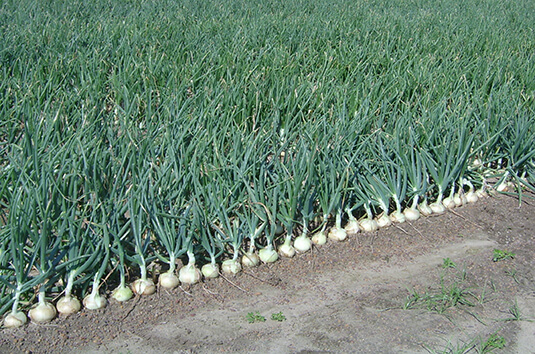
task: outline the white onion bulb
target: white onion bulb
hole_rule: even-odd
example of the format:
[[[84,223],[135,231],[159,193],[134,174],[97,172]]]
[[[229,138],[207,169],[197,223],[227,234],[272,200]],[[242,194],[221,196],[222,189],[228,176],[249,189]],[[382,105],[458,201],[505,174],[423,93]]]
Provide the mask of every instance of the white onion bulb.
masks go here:
[[[278,260],[278,253],[274,250],[271,248],[263,248],[259,252],[258,251],[260,260],[265,263],[272,263]]]
[[[20,311],[16,311],[18,312],[12,312],[7,315],[4,320],[4,327],[9,328],[15,328],[23,326],[27,321],[27,319],[26,315],[22,312]]]
[[[201,273],[197,267],[196,268],[194,264],[188,264],[179,269],[179,273],[179,277],[178,277],[181,283],[189,284],[193,284],[199,282],[201,279]]]
[[[303,253],[308,251],[311,249],[312,243],[311,239],[306,236],[306,234],[301,234],[301,235],[297,237],[294,241],[294,247],[297,252]]]
[[[209,264],[205,264],[201,269],[201,271],[205,278],[217,278],[219,275],[219,268],[217,264],[213,263],[207,263]]]
[[[279,254],[284,257],[291,258],[295,255],[296,251],[294,247],[292,245],[288,244],[284,243],[286,244],[282,244],[278,249]]]
[[[68,315],[73,314],[81,310],[81,305],[80,301],[76,298],[71,296],[64,296],[57,302],[56,307],[58,312],[64,315]]]
[[[360,226],[363,230],[365,232],[372,232],[378,230],[379,227],[376,220],[367,218],[360,221]]]
[[[137,280],[133,282],[131,286],[134,293],[140,295],[151,295],[155,293],[156,289],[156,287],[154,283],[151,279],[137,279]]]
[[[117,301],[122,302],[130,300],[132,298],[133,294],[132,290],[128,287],[124,286],[118,286],[112,293],[112,297]]]
[[[260,259],[258,255],[254,252],[247,252],[242,256],[242,260],[241,261],[243,266],[246,267],[255,267],[259,265]]]
[[[325,231],[321,230],[313,235],[312,238],[312,242],[317,245],[324,245],[327,241],[327,237],[325,233]]]
[[[38,323],[42,323],[51,321],[57,314],[56,308],[52,304],[48,302],[39,302],[37,306],[33,307],[28,314],[32,322]]]
[[[159,275],[159,285],[167,289],[172,289],[178,286],[180,282],[179,279],[174,272],[174,271],[170,270],[166,272]]]
[[[234,275],[240,272],[242,269],[241,263],[236,260],[232,259],[229,259],[222,262],[222,272],[226,274],[229,274]]]
[[[357,220],[356,219],[352,219],[346,224],[344,228],[347,234],[355,234],[359,232],[360,230],[359,224]]]
[[[332,240],[338,241],[342,241],[346,239],[347,238],[347,234],[345,230],[342,228],[335,227],[331,228],[328,234],[328,238]]]
[[[101,309],[105,307],[107,302],[105,298],[97,293],[95,294],[90,294],[88,295],[83,299],[83,303],[84,307],[90,310],[94,310]]]

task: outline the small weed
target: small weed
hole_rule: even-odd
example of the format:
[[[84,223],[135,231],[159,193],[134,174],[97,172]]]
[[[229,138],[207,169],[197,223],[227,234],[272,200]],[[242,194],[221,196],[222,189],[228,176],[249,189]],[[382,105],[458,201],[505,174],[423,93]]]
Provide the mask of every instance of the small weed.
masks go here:
[[[513,321],[524,321],[533,322],[533,320],[531,319],[525,318],[521,313],[521,311],[516,300],[515,301],[510,307],[509,306],[508,313],[512,316],[504,319],[497,320],[500,321],[506,322]]]
[[[491,352],[497,349],[503,349],[506,344],[504,338],[495,333],[490,336],[484,341],[479,338],[474,339],[469,342],[455,345],[450,341],[448,340],[447,345],[440,349],[430,349],[429,347],[425,347],[428,352],[435,354],[441,353],[444,354],[464,354],[469,353],[473,350],[479,354],[486,354]]]
[[[520,284],[520,283],[517,277],[517,271],[514,269],[510,269],[512,270],[505,270],[505,274],[512,277],[515,282],[515,283]]]
[[[277,313],[273,313],[271,316],[271,318],[272,320],[281,322],[286,320],[286,317],[282,314],[284,313],[281,312]]]
[[[451,268],[455,268],[457,267],[455,263],[449,258],[445,258],[444,260],[443,258],[443,263],[442,268],[446,269]]]
[[[517,255],[516,254],[506,251],[498,249],[494,249],[492,261],[495,262],[502,261],[508,259],[515,259],[513,258]]]
[[[265,322],[266,320],[267,319],[263,316],[257,311],[256,313],[250,312],[247,314],[246,318],[249,323],[261,322]]]
[[[477,352],[481,354],[489,353],[493,351],[495,349],[502,349],[504,348],[506,344],[505,340],[503,336],[500,336],[495,333],[494,333],[484,342],[482,342],[478,348],[476,348]]]

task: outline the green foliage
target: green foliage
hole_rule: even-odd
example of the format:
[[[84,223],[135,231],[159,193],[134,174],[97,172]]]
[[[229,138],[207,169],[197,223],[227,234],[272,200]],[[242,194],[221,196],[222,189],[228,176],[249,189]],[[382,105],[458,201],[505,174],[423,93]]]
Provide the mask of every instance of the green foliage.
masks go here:
[[[281,322],[286,320],[286,318],[283,314],[282,312],[277,312],[279,313],[274,313],[271,315],[271,319],[275,321]]]
[[[493,254],[493,259],[492,257],[493,262],[504,261],[502,260],[511,259],[515,259],[513,258],[517,255],[513,253],[508,251],[498,249],[494,249]]]
[[[246,316],[247,321],[250,323],[261,322],[265,322],[266,320],[267,319],[263,316],[257,311],[258,312],[252,313],[254,312],[249,312]]]

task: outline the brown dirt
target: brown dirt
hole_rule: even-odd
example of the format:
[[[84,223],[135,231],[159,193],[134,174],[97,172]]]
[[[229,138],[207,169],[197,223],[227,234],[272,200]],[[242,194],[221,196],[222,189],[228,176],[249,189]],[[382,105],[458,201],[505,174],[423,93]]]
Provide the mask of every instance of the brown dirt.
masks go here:
[[[86,310],[66,318],[61,317],[46,325],[31,324],[18,329],[3,329],[0,333],[0,352],[65,353],[98,353],[102,352],[143,353],[267,352],[288,353],[304,352],[423,353],[433,350],[458,349],[472,342],[474,352],[494,333],[504,338],[506,345],[502,352],[513,353],[535,353],[535,324],[525,319],[535,318],[535,218],[535,200],[525,198],[520,209],[516,198],[499,195],[454,210],[443,215],[425,218],[368,234],[360,233],[341,243],[331,242],[308,253],[245,271],[233,278],[211,280],[203,283],[132,300],[125,304],[111,303],[104,309],[93,312]],[[417,303],[412,309],[402,309],[411,293],[441,294],[441,275],[446,286],[457,283],[474,306],[458,305],[439,313]],[[495,262],[491,261],[494,248],[516,253],[516,258]],[[248,323],[246,313],[257,311],[267,318],[266,322]],[[510,310],[516,304],[524,320],[512,320]],[[457,265],[457,269],[443,269],[444,258],[449,258]],[[283,312],[287,320],[280,322],[271,320],[271,314]]]

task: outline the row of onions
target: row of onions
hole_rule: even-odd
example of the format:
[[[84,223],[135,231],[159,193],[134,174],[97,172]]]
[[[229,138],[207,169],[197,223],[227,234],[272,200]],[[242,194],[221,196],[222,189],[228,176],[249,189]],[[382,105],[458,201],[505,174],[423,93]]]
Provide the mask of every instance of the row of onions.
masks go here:
[[[341,241],[358,232],[371,232],[391,224],[417,220],[422,215],[438,214],[484,197],[488,188],[519,193],[526,188],[533,190],[535,126],[531,120],[522,118],[499,122],[491,133],[486,125],[482,134],[476,120],[428,120],[424,129],[407,118],[372,132],[365,132],[366,126],[357,120],[307,121],[305,126],[294,121],[283,127],[267,123],[252,130],[245,126],[218,126],[219,135],[208,134],[206,122],[185,119],[178,124],[125,134],[133,128],[110,123],[105,137],[95,134],[96,124],[58,144],[50,144],[49,126],[54,120],[42,120],[35,128],[27,121],[22,141],[16,148],[25,153],[13,154],[3,175],[2,201],[10,208],[3,216],[1,260],[2,264],[3,312],[12,307],[4,321],[5,327],[16,327],[26,323],[26,315],[19,309],[28,307],[35,292],[38,302],[29,311],[29,318],[38,323],[52,320],[58,313],[71,314],[80,310],[82,305],[77,296],[83,295],[83,306],[89,310],[103,308],[108,302],[103,289],[115,284],[110,296],[117,301],[128,301],[134,294],[151,295],[159,287],[171,289],[181,284],[192,284],[224,274],[237,274],[244,268],[309,251],[313,244],[322,245],[329,239]],[[155,285],[147,265],[155,263],[163,265]],[[53,306],[46,294],[60,297]],[[138,274],[137,280],[125,277],[128,272]]]
[[[126,302],[134,296],[239,273],[245,268],[273,262],[356,234],[434,214],[478,200],[490,190],[519,195],[520,200],[535,189],[535,65],[532,26],[532,1],[520,0],[513,3],[491,0],[483,9],[478,1],[451,2],[312,1],[232,0],[140,1],[84,0],[42,2],[25,0],[1,4],[0,49],[0,313],[5,327],[50,321],[58,315],[101,309],[111,302]]]

